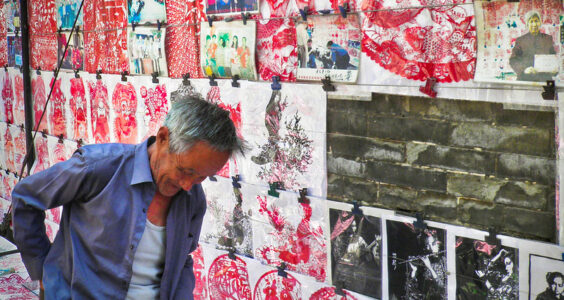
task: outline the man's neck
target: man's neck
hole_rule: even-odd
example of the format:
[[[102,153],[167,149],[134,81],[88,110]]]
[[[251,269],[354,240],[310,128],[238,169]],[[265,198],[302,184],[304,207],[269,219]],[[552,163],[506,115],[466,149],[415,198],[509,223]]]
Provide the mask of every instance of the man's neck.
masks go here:
[[[154,196],[151,202],[147,211],[147,218],[153,225],[160,226],[166,226],[166,221],[172,197],[168,197],[164,196],[157,191]]]

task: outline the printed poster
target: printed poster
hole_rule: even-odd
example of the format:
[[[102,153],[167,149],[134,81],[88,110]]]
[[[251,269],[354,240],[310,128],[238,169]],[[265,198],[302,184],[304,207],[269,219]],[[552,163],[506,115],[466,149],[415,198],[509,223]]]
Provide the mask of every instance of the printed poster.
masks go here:
[[[243,12],[254,13],[258,12],[258,0],[204,0],[206,3],[206,15],[220,15],[239,14]]]
[[[207,289],[209,292],[209,300],[235,299],[252,300],[252,289],[249,277],[248,260],[240,256],[230,257],[227,252],[215,249],[204,244],[202,247],[204,255],[204,259],[206,267]]]
[[[553,80],[559,73],[560,34],[559,30],[560,18],[564,11],[561,1],[557,0],[533,0],[518,2],[475,2],[478,36],[478,57],[475,81],[530,84],[535,81],[545,85],[547,80]]]
[[[564,297],[564,261],[562,260],[531,254],[529,258],[529,299],[541,300],[546,299],[560,299]]]
[[[128,51],[130,63],[129,69],[131,74],[141,74],[150,75],[156,72],[160,76],[166,77],[168,73],[165,54],[165,31],[152,27],[135,27],[134,31],[130,26],[128,29]]]
[[[11,67],[17,67],[21,66],[23,62],[22,59],[22,43],[21,36],[15,36],[11,35],[7,37],[8,59],[8,66]]]
[[[38,74],[33,71],[31,75],[32,77],[31,82],[32,88],[32,92],[34,125],[34,130],[41,131],[46,130],[48,132],[48,120],[47,122],[48,115],[47,113],[43,114],[44,111],[48,109],[45,107],[47,98],[46,84],[50,81],[49,76],[44,73]],[[41,120],[42,114],[43,118]]]
[[[3,72],[3,78],[2,82],[3,84],[1,94],[3,102],[3,107],[4,115],[3,121],[10,123],[14,123],[13,107],[14,105],[14,93],[10,71],[7,72]]]
[[[137,114],[138,120],[142,120],[138,126],[139,135],[142,141],[151,136],[155,136],[161,126],[163,126],[165,118],[170,108],[170,93],[168,90],[169,82],[168,78],[159,78],[159,83],[152,83],[152,78],[147,76],[135,78],[136,84],[136,88],[138,88],[138,92],[141,108]]]
[[[313,16],[309,17],[307,22],[301,22],[296,25],[297,36],[298,58],[298,67],[297,80],[303,80],[318,81],[328,76],[335,82],[345,82],[352,83],[356,82],[360,62],[361,40],[361,32],[358,14],[348,14],[346,19],[339,15],[323,16]]]
[[[16,31],[16,29],[19,30],[20,26],[20,4],[18,0],[8,0],[3,2],[3,11],[5,19],[6,29],[7,27],[7,32],[11,33]]]
[[[91,113],[92,143],[109,143],[111,134],[109,129],[110,121],[110,95],[107,84],[103,80],[94,79],[86,81],[90,101]]]
[[[13,114],[14,120],[15,125],[21,125],[25,123],[25,114],[24,99],[23,76],[19,69],[11,68],[8,72],[11,78],[13,78],[14,90]]]
[[[30,31],[30,52],[31,66],[33,69],[52,70],[57,66],[57,40],[56,35],[57,29],[55,1],[47,0],[30,0],[28,3],[28,11]]]
[[[63,91],[62,86],[63,82],[62,78],[58,78],[55,82],[53,77],[51,80],[50,87],[52,87],[52,91],[51,98],[49,102],[48,119],[50,131],[49,133],[54,136],[60,136],[67,137],[67,119],[66,115],[67,99]]]
[[[8,64],[8,51],[7,38],[8,30],[6,25],[8,25],[6,22],[6,12],[4,9],[4,4],[1,0],[0,3],[0,66],[4,66]]]
[[[78,0],[55,0],[55,3],[57,15],[57,28],[66,29],[70,29],[72,28],[76,18],[78,17],[76,24],[76,26],[83,26],[83,18],[84,6],[79,16],[78,13],[79,9],[82,1]],[[87,1],[83,1],[86,3]]]
[[[156,24],[158,21],[162,23],[166,22],[166,15],[165,0],[127,0],[128,10],[128,23],[142,24],[151,23]]]
[[[204,76],[210,76],[213,74],[218,78],[229,78],[239,74],[240,79],[253,80],[257,79],[255,59],[256,39],[256,21],[249,20],[245,26],[242,21],[222,22],[214,22],[212,27],[206,22],[201,22],[200,41],[200,61]]]
[[[136,144],[139,142],[138,125],[139,124],[137,115],[138,109],[138,96],[134,85],[130,82],[123,82],[119,81],[114,87],[112,95],[112,104],[113,110],[111,111],[112,119],[111,117],[114,130],[112,136],[112,142],[132,144]],[[133,81],[131,77],[130,77],[129,81]]]
[[[290,18],[284,19],[262,20],[257,23],[257,63],[260,80],[271,81],[273,76],[279,76],[281,81],[287,81],[292,82],[296,81],[298,62],[298,53],[295,22]]]
[[[69,108],[70,116],[67,125],[67,129],[71,131],[71,138],[76,141],[82,140],[83,143],[89,143],[88,120],[90,113],[87,103],[87,87],[82,77],[76,78],[74,76],[68,81],[70,82],[69,93]]]
[[[64,57],[61,68],[63,69],[82,70],[84,69],[84,41],[82,32],[73,32],[72,37],[69,43],[66,54]],[[70,32],[63,32],[57,36],[58,46],[57,54],[58,58],[59,62],[63,56],[66,44],[69,40]]]

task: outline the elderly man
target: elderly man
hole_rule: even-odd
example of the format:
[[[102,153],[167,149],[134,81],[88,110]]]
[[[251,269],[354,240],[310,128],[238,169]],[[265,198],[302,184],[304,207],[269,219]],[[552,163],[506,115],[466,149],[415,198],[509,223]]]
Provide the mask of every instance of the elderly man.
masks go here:
[[[205,197],[200,182],[219,171],[233,153],[242,152],[244,148],[228,112],[192,94],[176,100],[157,134],[138,145],[116,144],[89,145],[78,149],[70,159],[22,180],[13,191],[13,212],[14,238],[31,278],[35,280],[41,279],[46,299],[191,299],[195,281],[190,253],[196,249],[206,207]],[[60,229],[53,243],[49,242],[43,224],[46,210],[60,205],[64,207]]]
[[[545,291],[539,294],[536,298],[536,300],[553,300],[564,299],[564,275],[559,272],[548,272],[546,275],[546,279],[548,286]]]

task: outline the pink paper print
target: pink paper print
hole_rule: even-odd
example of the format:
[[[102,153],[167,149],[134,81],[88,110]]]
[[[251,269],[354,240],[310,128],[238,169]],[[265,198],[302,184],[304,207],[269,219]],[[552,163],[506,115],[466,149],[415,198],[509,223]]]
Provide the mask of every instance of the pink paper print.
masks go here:
[[[204,260],[202,252],[202,248],[200,244],[198,247],[191,255],[194,263],[193,267],[196,283],[195,281],[195,286],[193,294],[195,300],[203,300],[208,299],[207,282],[206,278]]]
[[[170,0],[165,2],[166,6],[167,22],[170,25],[177,25],[190,24],[197,23],[202,21],[206,21],[206,16],[205,11],[204,4],[203,0]]]
[[[49,163],[49,155],[48,151],[47,138],[43,137],[41,133],[38,133],[35,139],[36,161],[34,162],[35,166],[32,174],[42,171],[46,169],[50,166]]]
[[[32,68],[36,69],[40,68],[44,70],[52,70],[56,67],[57,61],[57,44],[56,35],[57,29],[55,13],[55,1],[47,0],[33,0],[28,2],[28,10],[30,30],[30,40],[31,64]]]
[[[58,224],[47,219],[45,219],[44,223],[46,228],[46,232],[47,236],[51,243],[53,242],[59,229],[59,225]]]
[[[75,141],[81,139],[84,141],[88,141],[87,126],[87,115],[86,92],[85,87],[82,78],[70,78],[70,91],[71,95],[70,102],[70,108],[72,117],[73,137]]]
[[[109,125],[109,104],[108,89],[101,79],[94,82],[88,81],[88,86],[91,104],[91,118],[94,143],[106,143],[110,142]]]
[[[112,100],[113,107],[115,112],[114,129],[114,134],[117,142],[133,144],[137,143],[137,123],[135,114],[137,110],[137,97],[134,86],[130,83],[125,84],[117,83],[114,89]]]
[[[3,193],[3,198],[10,201],[11,199],[11,191],[12,187],[11,180],[10,176],[6,175],[3,171],[2,174],[3,174],[2,179],[3,189],[4,195]]]
[[[7,24],[6,16],[4,12],[4,7],[3,0],[1,4],[0,2],[0,65],[3,66],[7,64],[8,64],[8,60],[7,35],[7,28],[6,24]]]
[[[19,274],[11,274],[4,276],[0,277],[0,294],[8,298],[4,299],[20,299],[22,300],[27,299],[37,299],[37,296],[35,295],[22,285],[27,282],[27,281],[22,278]]]
[[[34,114],[34,129],[37,129],[37,131],[42,131],[47,128],[47,114],[44,115],[38,128],[38,123],[45,108],[46,100],[47,94],[46,96],[45,84],[43,79],[41,75],[39,75],[32,79],[32,86]]]
[[[47,138],[49,154],[49,161],[51,166],[59,162],[67,160],[72,154],[76,148],[76,146],[73,147],[72,144],[76,145],[76,143],[66,140],[60,140],[59,138],[52,136],[48,136]]]
[[[25,131],[22,127],[11,126],[12,136],[14,139],[14,161],[15,171],[19,174],[22,168],[23,163],[25,155],[26,148],[26,144]]]
[[[318,290],[310,296],[309,300],[346,300],[344,299],[352,300],[356,300],[356,299],[353,295],[346,291],[344,291],[345,296],[337,295],[335,292],[335,288],[333,287],[325,287]]]
[[[296,29],[293,19],[276,19],[271,20],[266,23],[262,23],[262,21],[257,22],[257,62],[260,79],[267,81],[271,80],[272,76],[280,76],[280,80],[293,82],[296,81],[296,75],[298,64],[296,36]]]
[[[472,79],[474,74],[476,58],[476,32],[473,9],[471,5],[445,5],[451,4],[472,3],[467,0],[454,0],[444,1],[445,6],[430,8],[424,7],[432,3],[426,0],[419,0],[415,1],[403,0],[388,3],[382,0],[363,0],[361,5],[363,10],[379,10],[366,13],[362,27],[363,31],[362,50],[373,60],[386,69],[405,78],[423,81],[431,77],[437,78],[438,82],[453,82],[464,81]],[[393,10],[391,8],[411,7],[415,6],[419,8]]]
[[[30,50],[31,68],[35,69],[50,70],[54,70],[56,67],[58,62],[57,59],[57,41],[56,34],[33,35],[30,36]]]
[[[252,298],[248,272],[246,263],[241,258],[237,257],[233,261],[226,253],[217,257],[210,266],[208,275],[209,281],[210,300],[237,299],[245,300],[246,299],[251,300]]]
[[[253,300],[262,300],[281,299],[296,300],[301,299],[302,294],[301,287],[301,283],[288,273],[287,278],[278,275],[276,270],[272,270],[262,275],[255,287]]]
[[[94,30],[123,28],[127,26],[126,5],[126,0],[85,0],[83,9],[84,13],[84,27],[85,31],[90,31]]]
[[[50,134],[57,136],[63,135],[63,137],[66,137],[66,122],[65,109],[66,99],[61,89],[62,79],[58,79],[54,82],[54,77],[51,81],[50,85],[53,89],[51,96],[50,103],[51,103],[49,111],[49,121],[51,130]]]
[[[14,123],[13,109],[14,103],[14,97],[12,85],[12,81],[8,72],[6,72],[3,84],[2,93],[2,99],[4,103],[4,115],[5,113],[4,120],[8,123]]]
[[[55,33],[57,30],[56,20],[56,16],[55,1],[49,0],[30,0],[28,3],[28,14],[29,18],[30,32],[32,35],[36,34]]]
[[[85,32],[85,69],[87,72],[94,73],[98,70],[102,70],[103,73],[118,74],[124,71],[129,71],[129,62],[127,54],[127,30],[123,29],[118,30],[89,32]]]
[[[6,167],[9,171],[16,172],[15,162],[14,160],[15,142],[12,136],[10,126],[5,126],[6,130],[3,134],[4,148],[4,152]]]
[[[165,84],[161,84],[154,87],[141,86],[140,91],[140,95],[144,102],[146,111],[145,110],[145,115],[149,118],[148,127],[148,131],[143,139],[156,134],[158,130],[163,124],[166,115],[168,111],[167,94],[166,88]]]
[[[24,98],[23,83],[23,79],[21,74],[14,74],[14,88],[15,100],[13,110],[14,108],[14,120],[15,124],[20,125],[25,123],[25,117]]]

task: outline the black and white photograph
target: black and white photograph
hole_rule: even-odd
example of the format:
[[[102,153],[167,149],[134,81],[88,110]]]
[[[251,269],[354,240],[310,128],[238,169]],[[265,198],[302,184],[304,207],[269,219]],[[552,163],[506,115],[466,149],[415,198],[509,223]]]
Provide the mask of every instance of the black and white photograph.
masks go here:
[[[564,299],[564,261],[562,260],[531,254],[529,258],[530,259],[529,268],[529,300],[545,300]]]
[[[443,229],[429,227],[423,230],[417,228],[411,223],[387,220],[388,254],[389,298],[393,300],[447,299],[447,274],[445,241],[447,232]]]
[[[332,280],[333,285],[337,285],[341,284],[343,288],[352,291],[372,297],[381,298],[381,283],[382,279],[381,268],[382,239],[381,236],[381,219],[376,217],[363,215],[355,215],[348,211],[344,211],[336,209],[330,209],[331,245],[331,258]]]

